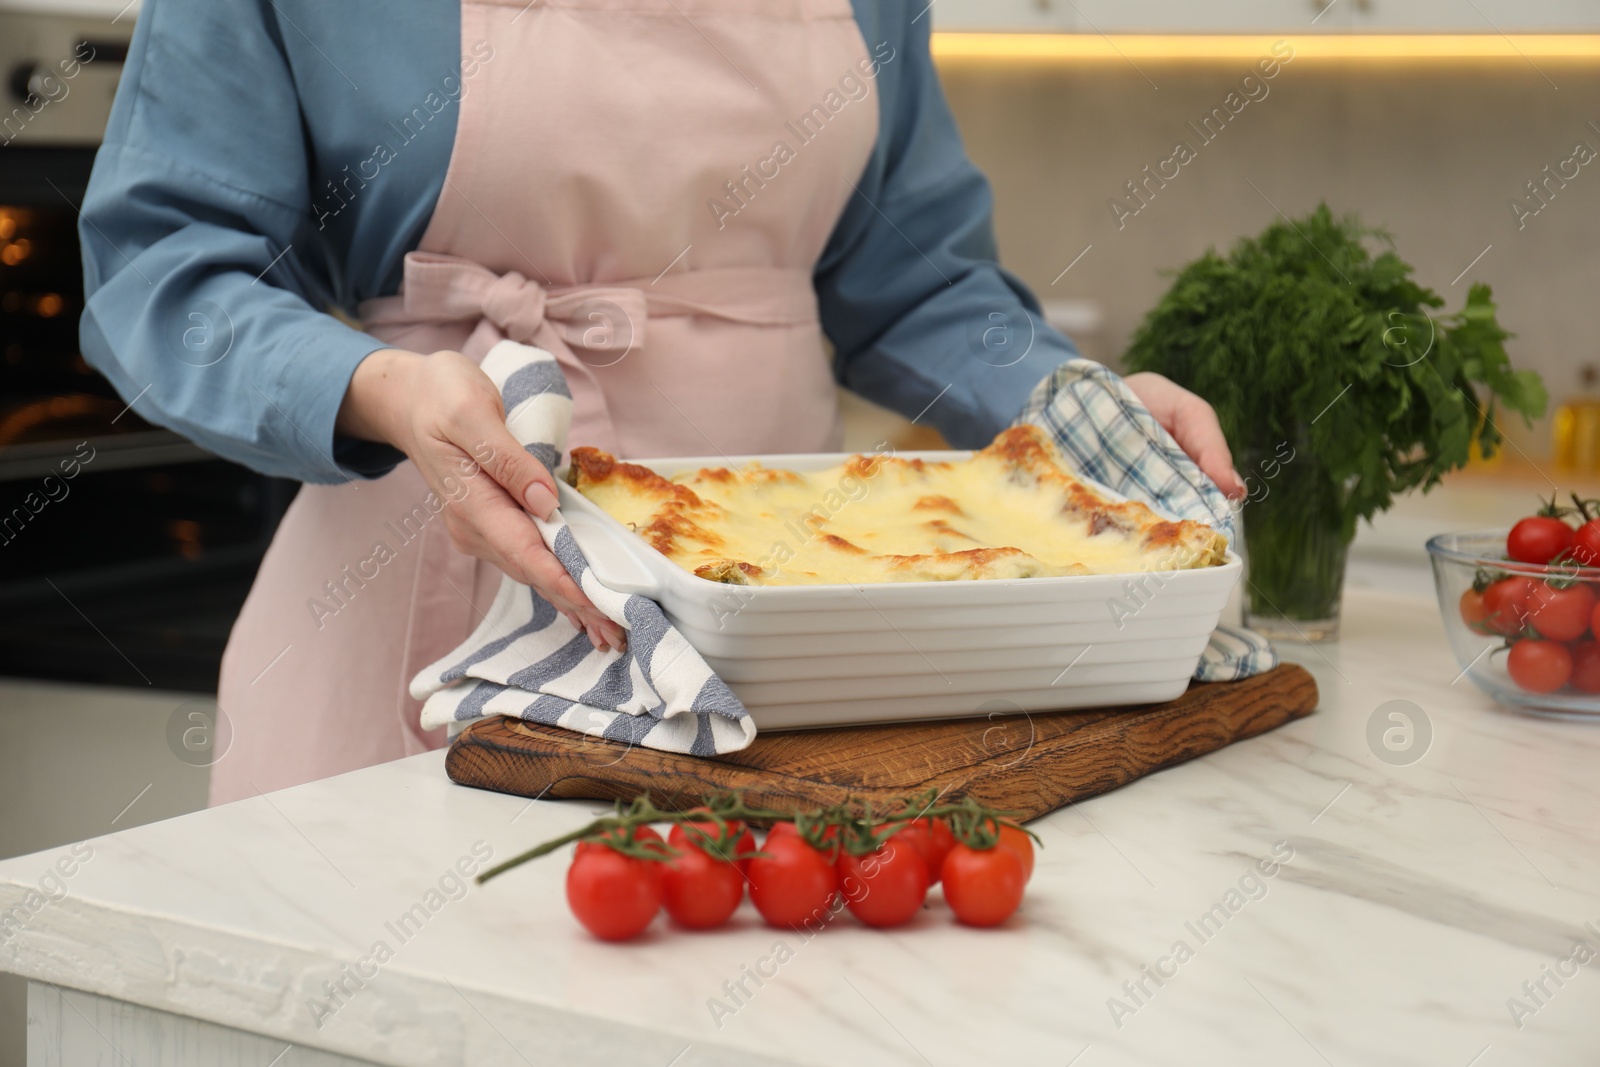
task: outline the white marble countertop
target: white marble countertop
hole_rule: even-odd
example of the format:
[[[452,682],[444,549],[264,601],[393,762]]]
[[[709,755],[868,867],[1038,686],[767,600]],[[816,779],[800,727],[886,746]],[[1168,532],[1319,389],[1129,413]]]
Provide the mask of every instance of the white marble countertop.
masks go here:
[[[70,848],[0,862],[0,922],[23,907],[20,930],[0,937],[1,970],[391,1065],[627,1062],[658,1067],[713,1063],[1130,1065],[1135,1064],[1592,1065],[1600,1045],[1600,973],[1570,961],[1578,938],[1600,952],[1600,724],[1529,719],[1499,709],[1456,674],[1432,602],[1355,590],[1346,601],[1345,640],[1329,649],[1285,649],[1317,674],[1324,702],[1316,715],[1036,822],[1045,844],[1023,911],[1004,929],[977,932],[954,925],[937,893],[912,927],[877,933],[844,918],[811,940],[762,927],[747,903],[727,930],[694,936],[658,925],[645,941],[618,947],[591,941],[565,913],[562,858],[536,862],[452,901],[450,870],[489,849],[499,858],[584,822],[595,804],[530,802],[450,785],[436,753],[92,840],[57,901],[31,911],[26,894]],[[1369,716],[1396,698],[1420,705],[1433,729],[1426,755],[1403,767],[1379,760],[1366,739]],[[347,964],[372,974],[330,1014],[322,986]],[[726,989],[750,968],[776,973],[735,1002]],[[402,940],[393,924],[419,903],[426,918]],[[1292,858],[1258,881],[1249,872],[1276,851]],[[360,962],[382,940],[394,955],[375,970]],[[1227,919],[1197,924],[1217,904]],[[1158,987],[1142,969],[1171,974]]]

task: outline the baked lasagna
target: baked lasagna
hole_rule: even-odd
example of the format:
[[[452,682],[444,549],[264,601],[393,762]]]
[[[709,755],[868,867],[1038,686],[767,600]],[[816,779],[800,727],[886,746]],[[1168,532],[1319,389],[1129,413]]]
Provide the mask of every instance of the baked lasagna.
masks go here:
[[[675,563],[704,579],[732,584],[806,585],[1019,578],[1190,569],[1222,564],[1227,547],[1225,538],[1206,524],[1165,520],[1141,502],[1112,502],[1074,476],[1047,435],[1035,426],[1016,426],[967,459],[940,462],[878,454],[853,455],[837,466],[801,473],[752,463],[741,468],[717,467],[681,472],[670,478],[589,447],[574,448],[567,478],[572,486]]]

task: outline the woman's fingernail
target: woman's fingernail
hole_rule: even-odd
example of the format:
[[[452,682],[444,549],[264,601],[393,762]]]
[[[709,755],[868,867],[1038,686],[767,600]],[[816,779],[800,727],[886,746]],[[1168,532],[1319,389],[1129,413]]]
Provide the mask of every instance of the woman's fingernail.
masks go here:
[[[525,502],[528,509],[542,520],[548,521],[557,506],[557,500],[550,490],[541,483],[533,482],[525,492]]]

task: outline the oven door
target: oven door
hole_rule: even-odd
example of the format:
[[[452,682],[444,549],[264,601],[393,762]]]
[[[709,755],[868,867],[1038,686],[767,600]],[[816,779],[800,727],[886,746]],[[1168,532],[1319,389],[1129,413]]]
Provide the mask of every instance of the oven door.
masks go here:
[[[76,325],[84,302],[76,217],[93,159],[94,146],[0,146],[0,673],[213,693],[223,647],[270,537],[296,486],[215,458],[179,436],[142,421],[80,355]]]

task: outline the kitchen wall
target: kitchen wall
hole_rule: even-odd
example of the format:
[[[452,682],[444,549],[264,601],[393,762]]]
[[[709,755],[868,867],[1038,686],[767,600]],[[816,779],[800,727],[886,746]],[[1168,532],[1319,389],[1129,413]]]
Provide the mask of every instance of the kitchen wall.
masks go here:
[[[1447,312],[1458,309],[1472,280],[1494,287],[1515,363],[1539,370],[1557,401],[1579,388],[1579,367],[1600,360],[1595,298],[1600,276],[1600,161],[1582,167],[1522,229],[1507,203],[1548,165],[1556,171],[1580,142],[1600,146],[1600,62],[1565,60],[1302,60],[1292,61],[1206,145],[1189,127],[1222,103],[1253,65],[1248,61],[1079,61],[1074,64],[945,60],[940,72],[971,155],[988,173],[996,190],[998,231],[1003,261],[1046,298],[1098,301],[1105,321],[1099,335],[1083,342],[1087,353],[1114,363],[1140,319],[1168,284],[1158,273],[1269,225],[1279,208],[1293,218],[1321,200],[1388,228],[1422,281],[1447,297]],[[1134,216],[1117,221],[1106,202],[1115,195],[1133,203],[1123,184],[1170,156],[1179,139],[1192,145],[1197,155]],[[1549,451],[1548,418],[1531,432],[1506,427],[1535,460]],[[1084,257],[1053,285],[1062,270],[1091,244]],[[1451,282],[1489,246],[1458,284]]]

